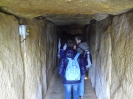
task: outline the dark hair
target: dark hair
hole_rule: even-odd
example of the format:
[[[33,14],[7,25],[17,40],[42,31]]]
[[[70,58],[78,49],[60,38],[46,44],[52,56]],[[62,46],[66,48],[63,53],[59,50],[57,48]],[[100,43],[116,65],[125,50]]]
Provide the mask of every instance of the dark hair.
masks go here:
[[[74,35],[68,34],[68,40],[71,40],[75,41]]]
[[[66,31],[64,31],[62,32],[61,41],[61,45],[60,49],[63,49],[63,47],[67,42],[68,35]]]
[[[67,42],[67,47],[69,48],[73,48],[76,44],[74,40],[70,40],[70,38]]]
[[[62,36],[60,37],[67,37],[68,35],[68,33],[66,31],[62,31],[62,35],[61,33]]]
[[[79,40],[81,40],[81,42],[85,42],[84,36],[82,34],[78,34],[74,37],[77,38]]]

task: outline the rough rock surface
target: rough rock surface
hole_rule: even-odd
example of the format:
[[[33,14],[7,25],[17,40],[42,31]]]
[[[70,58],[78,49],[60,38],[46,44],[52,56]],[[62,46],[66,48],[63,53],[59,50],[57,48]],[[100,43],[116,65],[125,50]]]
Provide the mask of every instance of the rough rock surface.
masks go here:
[[[54,69],[56,65],[55,61],[56,53],[56,32],[55,30],[56,28],[53,23],[47,22],[43,20],[31,19],[33,20],[26,20],[20,23],[28,24],[30,28],[30,33],[27,37],[25,42],[20,42],[24,39],[21,37],[19,37],[18,28],[19,23],[17,19],[12,16],[7,15],[0,13],[0,45],[1,43],[0,50],[0,90],[1,96],[0,94],[0,99],[43,99],[41,98],[45,96],[47,90],[48,84],[51,78]],[[48,60],[52,60],[48,63],[47,62]]]
[[[44,16],[46,20],[49,20],[53,22],[57,25],[70,25],[68,26],[72,25],[76,25],[74,24],[84,26],[86,24],[90,24],[90,22],[92,19],[96,19],[98,21],[102,20],[108,17],[109,15],[104,13],[100,14],[101,13],[92,15],[88,14],[51,14],[43,15],[43,18]]]
[[[112,23],[111,39],[112,43],[112,72],[111,77],[112,75],[111,82],[111,93],[112,99],[132,99],[133,97],[133,78],[133,59],[133,27],[133,13],[128,13],[126,14],[122,14],[124,15],[114,17]]]
[[[93,27],[95,25],[96,31],[92,29],[92,30],[88,31],[91,32],[89,36],[90,36],[90,41],[89,39],[90,46],[90,50],[93,55],[93,65],[90,69],[90,73],[89,73],[91,80],[92,84],[95,89],[97,97],[97,99],[132,99],[133,95],[133,83],[132,85],[133,80],[133,76],[132,72],[133,68],[132,56],[133,54],[132,49],[133,51],[133,44],[132,46],[133,40],[133,32],[132,34],[133,28],[132,30],[133,25],[132,16],[133,18],[133,13],[130,12],[130,13],[123,14],[112,18],[111,17],[107,19],[96,23],[92,24]]]
[[[100,20],[104,19],[109,15],[115,15],[123,13],[132,9],[133,7],[133,1],[131,0],[25,0],[1,0],[0,3],[0,10],[7,13],[16,15],[16,16],[28,18],[32,18],[40,16],[46,16],[46,18],[47,20],[47,17],[54,22],[58,22],[56,23],[58,24],[62,22],[64,25],[64,21],[68,23],[73,23],[75,22],[82,23],[86,24],[90,22],[88,21],[92,19]],[[86,18],[84,17],[89,16]],[[50,17],[53,16],[52,18]],[[78,19],[75,19],[76,18]]]
[[[45,14],[90,14],[103,13],[116,14],[122,12],[123,10],[127,10],[133,7],[133,1],[131,0],[112,0],[78,0],[79,1],[71,0],[58,0],[60,1],[54,0],[25,0],[27,1],[21,0],[11,0],[13,1],[5,0],[1,0],[0,4],[1,8],[8,12],[13,13],[17,15],[27,16],[27,17],[31,16],[33,17]]]
[[[57,57],[57,37],[56,30],[57,32],[55,25],[53,23],[47,22],[46,25],[45,29],[46,28],[45,32],[46,30],[46,49],[47,47],[46,52],[46,64],[47,74],[46,72],[47,76],[46,74],[47,78],[47,84],[49,85],[51,79],[55,70],[57,65],[56,62],[58,58]]]
[[[18,22],[14,17],[10,16],[0,13],[0,95],[0,99],[23,99],[24,91],[24,78],[25,80],[24,74],[23,59],[21,53],[20,42],[18,32]],[[10,25],[9,23],[10,21]]]

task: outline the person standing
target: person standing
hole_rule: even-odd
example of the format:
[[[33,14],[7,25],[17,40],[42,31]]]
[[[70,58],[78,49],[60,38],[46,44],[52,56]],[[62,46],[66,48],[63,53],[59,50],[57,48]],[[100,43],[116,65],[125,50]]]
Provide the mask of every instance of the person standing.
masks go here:
[[[84,39],[83,35],[81,34],[75,36],[75,40],[77,45],[76,49],[78,53],[82,54],[84,57],[84,63],[87,69],[88,68],[92,65],[91,64],[89,54],[90,54],[88,45],[87,44]],[[81,78],[81,82],[79,86],[79,95],[82,99],[84,95],[84,81],[85,75],[82,75]]]
[[[64,54],[61,58],[59,65],[58,70],[59,75],[62,77],[62,81],[64,86],[64,90],[65,98],[63,99],[72,99],[72,97],[70,96],[73,96],[73,99],[79,99],[79,92],[78,87],[79,89],[79,84],[81,81],[81,76],[84,75],[86,70],[84,69],[86,69],[84,65],[84,60],[82,56],[83,55],[81,55],[78,53],[77,52],[74,48],[75,43],[74,40],[68,40],[67,44],[67,48],[64,52]],[[77,67],[77,68],[75,67],[76,65]],[[73,95],[71,95],[72,94],[73,92]],[[75,66],[74,64],[75,62]]]
[[[64,51],[67,47],[66,44],[68,37],[68,33],[65,31],[63,31],[60,38],[59,37],[58,44],[58,58],[60,59],[62,56]]]

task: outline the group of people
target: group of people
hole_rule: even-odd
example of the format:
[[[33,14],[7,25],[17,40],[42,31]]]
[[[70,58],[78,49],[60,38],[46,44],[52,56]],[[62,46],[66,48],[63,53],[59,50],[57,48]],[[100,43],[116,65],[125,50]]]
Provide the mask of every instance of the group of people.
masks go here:
[[[89,48],[87,44],[84,39],[83,35],[81,34],[72,35],[66,36],[64,32],[64,38],[61,38],[59,41],[59,49],[58,56],[60,59],[59,65],[58,68],[58,72],[61,77],[63,82],[64,88],[65,99],[76,99],[83,98],[84,94],[84,81],[86,70],[87,67],[88,69],[91,65],[90,55]],[[68,38],[65,38],[66,37]]]

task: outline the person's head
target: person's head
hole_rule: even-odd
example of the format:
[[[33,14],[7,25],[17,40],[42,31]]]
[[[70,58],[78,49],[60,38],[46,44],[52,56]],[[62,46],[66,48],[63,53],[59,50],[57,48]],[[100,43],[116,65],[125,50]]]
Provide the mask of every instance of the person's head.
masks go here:
[[[65,31],[63,31],[61,37],[61,47],[59,48],[63,49],[63,47],[67,42],[68,37],[68,33]]]
[[[65,31],[62,31],[62,37],[67,37],[68,35],[69,34]]]
[[[84,38],[82,34],[78,34],[80,35],[76,35],[75,38],[76,44],[80,44],[78,43],[84,42]]]
[[[74,48],[74,47],[76,44],[74,40],[69,39],[67,42],[67,47],[70,48]]]

